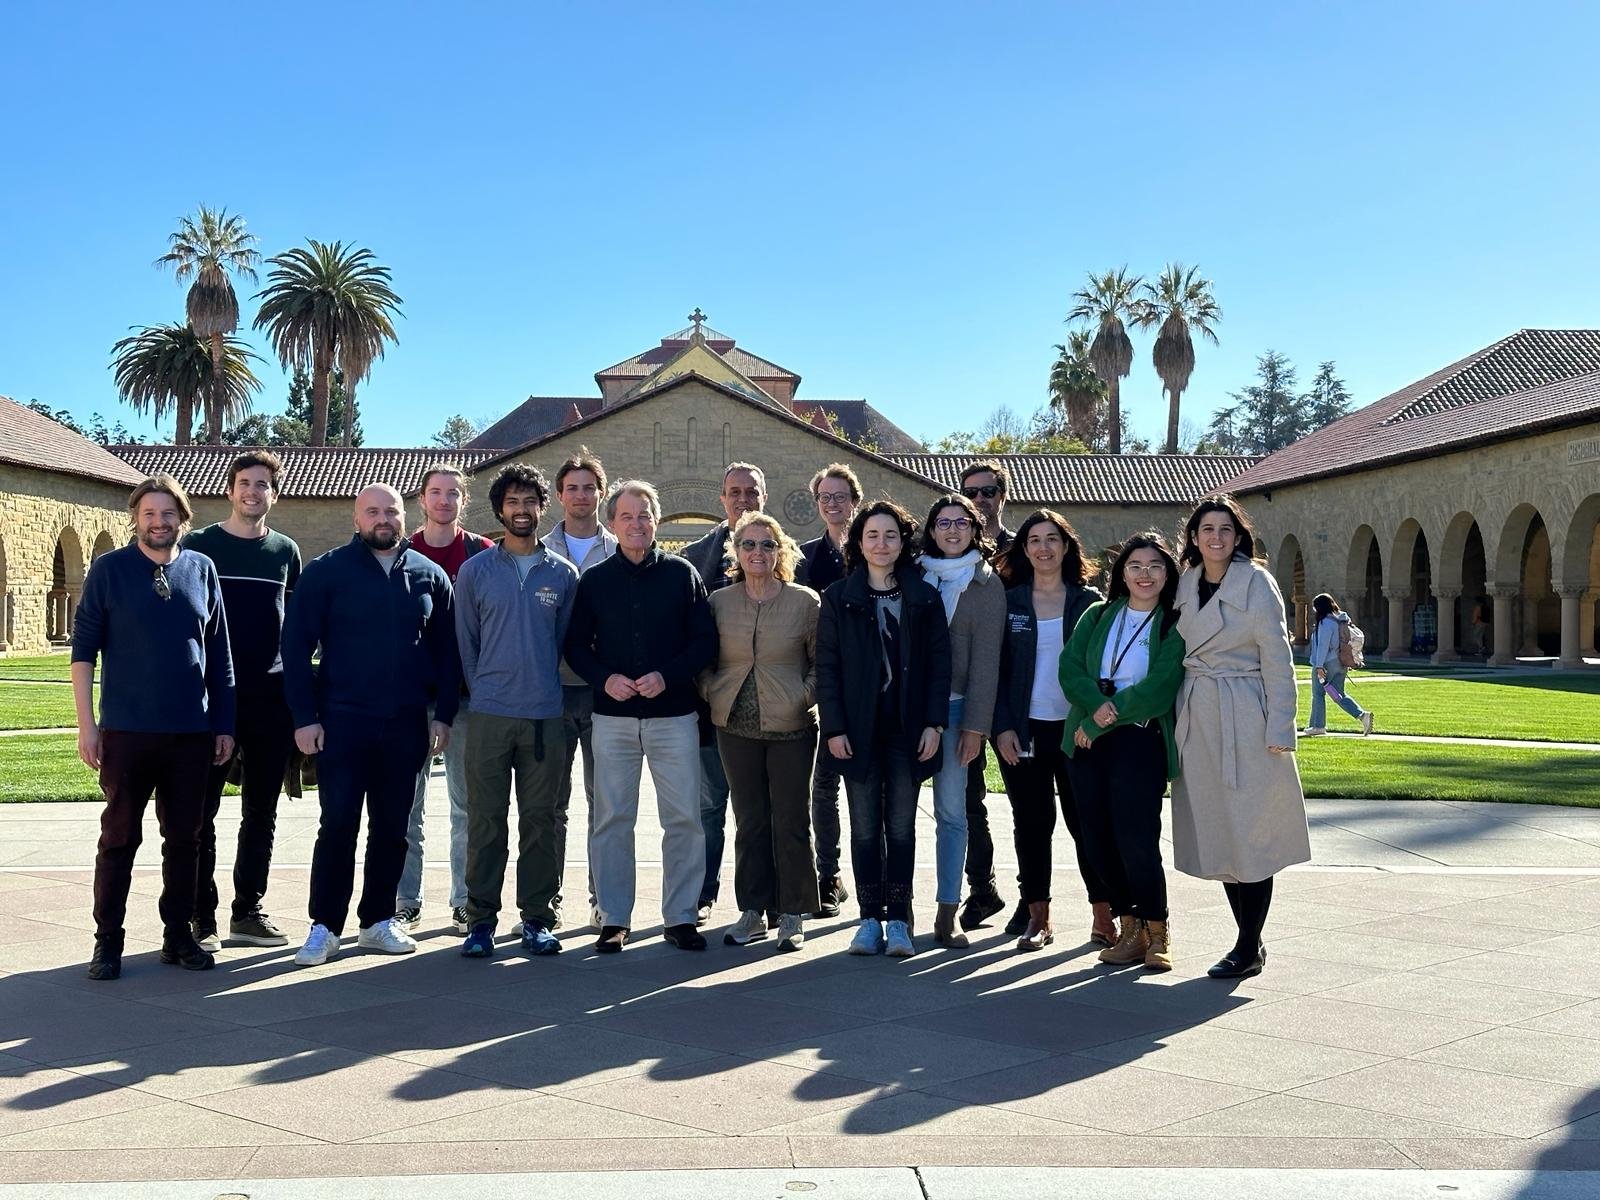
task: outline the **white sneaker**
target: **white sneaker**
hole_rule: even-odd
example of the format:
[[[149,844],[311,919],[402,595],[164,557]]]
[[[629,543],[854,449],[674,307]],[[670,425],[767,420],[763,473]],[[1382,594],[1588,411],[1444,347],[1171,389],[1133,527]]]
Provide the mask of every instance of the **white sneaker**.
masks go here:
[[[906,922],[891,920],[887,923],[886,940],[886,952],[889,957],[908,958],[916,953],[910,930]]]
[[[358,947],[392,955],[408,954],[416,951],[417,943],[395,919],[387,919],[360,929],[358,939]]]
[[[1325,736],[1327,732],[1326,728],[1320,727],[1308,727],[1302,731],[1301,736],[1307,738],[1312,737]]]
[[[339,955],[341,947],[341,942],[339,936],[331,932],[324,924],[313,924],[305,942],[294,958],[296,965],[305,966],[322,965]]]
[[[602,929],[605,923],[596,903],[591,902],[589,910],[589,926],[597,930]]]
[[[778,935],[779,939],[777,949],[781,952],[790,952],[800,950],[805,938],[802,914],[782,914],[780,917]]]
[[[1370,735],[1373,730],[1374,714],[1370,711],[1365,711],[1360,718],[1363,736]]]
[[[764,914],[756,909],[743,911],[738,921],[728,929],[724,936],[724,945],[747,945],[753,942],[766,939],[767,927]]]
[[[853,955],[874,955],[884,952],[884,936],[882,923],[877,918],[865,918],[861,922],[857,933],[849,944],[847,952]]]

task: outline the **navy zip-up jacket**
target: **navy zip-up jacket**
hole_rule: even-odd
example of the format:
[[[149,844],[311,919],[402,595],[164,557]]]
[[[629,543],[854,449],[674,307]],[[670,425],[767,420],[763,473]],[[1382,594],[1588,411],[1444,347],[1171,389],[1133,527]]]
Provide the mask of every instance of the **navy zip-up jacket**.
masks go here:
[[[285,694],[297,728],[319,723],[332,711],[384,719],[434,703],[434,720],[452,724],[460,701],[461,671],[455,635],[452,587],[444,571],[401,539],[394,565],[387,573],[358,534],[347,544],[321,555],[305,567],[287,606],[282,649]],[[322,661],[314,672],[311,658],[320,645]]]

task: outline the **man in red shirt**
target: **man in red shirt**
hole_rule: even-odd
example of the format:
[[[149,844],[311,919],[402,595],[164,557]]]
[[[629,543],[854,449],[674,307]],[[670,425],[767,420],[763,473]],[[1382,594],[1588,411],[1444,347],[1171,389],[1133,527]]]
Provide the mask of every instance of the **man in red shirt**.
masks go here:
[[[409,547],[441,567],[453,584],[461,567],[470,556],[495,544],[489,539],[462,529],[459,516],[469,496],[463,470],[448,463],[430,464],[423,475],[419,494],[424,517],[422,528],[410,538]],[[444,755],[450,814],[451,915],[454,931],[464,936],[468,931],[465,874],[467,831],[465,756],[468,699],[463,696]],[[423,895],[424,804],[431,767],[431,759],[419,774],[408,829],[408,853],[396,900],[396,922],[410,932],[420,925]]]

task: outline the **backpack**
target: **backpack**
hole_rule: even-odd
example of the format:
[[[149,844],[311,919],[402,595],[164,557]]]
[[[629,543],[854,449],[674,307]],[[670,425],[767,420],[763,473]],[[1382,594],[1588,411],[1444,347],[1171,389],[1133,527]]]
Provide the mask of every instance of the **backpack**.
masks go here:
[[[1343,622],[1340,626],[1338,649],[1338,662],[1348,669],[1365,668],[1364,652],[1365,633],[1352,622]]]

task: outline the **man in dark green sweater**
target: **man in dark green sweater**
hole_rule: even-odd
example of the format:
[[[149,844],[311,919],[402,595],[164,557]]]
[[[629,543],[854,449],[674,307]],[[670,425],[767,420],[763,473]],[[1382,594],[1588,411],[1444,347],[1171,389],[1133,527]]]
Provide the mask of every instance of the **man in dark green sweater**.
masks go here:
[[[217,567],[228,624],[237,696],[236,741],[233,759],[211,769],[201,838],[194,936],[202,947],[212,952],[220,948],[217,923],[216,846],[215,822],[227,778],[236,762],[242,773],[241,815],[234,869],[229,941],[260,946],[284,946],[288,939],[260,906],[268,886],[277,808],[293,746],[293,723],[284,695],[280,641],[287,598],[299,579],[301,558],[297,543],[266,526],[267,517],[280,492],[282,461],[269,450],[252,450],[237,457],[230,467],[226,492],[232,511],[226,520],[188,534],[182,545],[208,556]]]

